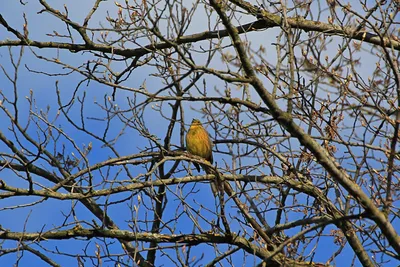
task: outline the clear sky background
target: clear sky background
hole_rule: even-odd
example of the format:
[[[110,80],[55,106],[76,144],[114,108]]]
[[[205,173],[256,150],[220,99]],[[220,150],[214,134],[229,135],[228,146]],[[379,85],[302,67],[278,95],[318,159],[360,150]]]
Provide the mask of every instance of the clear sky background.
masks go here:
[[[76,95],[74,93],[76,86],[82,79],[81,75],[74,73],[67,76],[49,76],[32,72],[31,70],[56,74],[70,72],[60,66],[38,59],[33,53],[41,56],[53,58],[59,57],[62,62],[77,66],[94,57],[88,53],[75,53],[53,49],[40,49],[26,47],[18,74],[18,84],[20,121],[23,125],[29,110],[28,99],[32,91],[35,109],[38,114],[49,107],[49,121],[56,117],[58,109],[57,104],[56,81],[64,104],[68,103],[71,99],[85,96],[86,102],[84,110],[86,118],[104,118],[105,112],[101,109],[100,105],[117,105],[122,109],[129,109],[127,101],[131,99],[133,93],[121,90],[117,91],[115,101],[108,101],[113,89],[92,81],[82,84]],[[76,205],[76,218],[82,221],[97,220],[81,204],[71,201],[47,200],[34,206],[16,209],[2,209],[17,204],[28,204],[41,199],[34,197],[20,197],[0,200],[1,227],[11,230],[33,232],[50,230],[64,222],[66,214],[70,213],[71,207]],[[24,7],[17,1],[0,1],[0,13],[10,25],[22,32],[25,14],[28,21],[30,38],[34,40],[55,40],[46,35],[54,32],[65,33],[66,29],[63,23],[47,13],[37,14],[42,8],[37,2],[29,0]],[[76,130],[61,116],[56,123],[80,148],[93,144],[92,152],[88,156],[90,166],[114,156],[111,151],[93,138]],[[136,69],[124,84],[135,89],[145,85],[152,92],[163,86],[160,80],[148,75],[153,71],[150,66]],[[107,212],[122,230],[130,230],[128,220],[133,208],[128,204],[140,206],[136,195],[130,201],[109,206]],[[144,138],[131,128],[124,133],[113,146],[123,156],[135,153],[138,147],[144,147]],[[247,35],[248,40],[257,48],[261,44],[272,51],[267,53],[269,62],[276,60],[276,52],[273,44],[278,34],[278,29],[270,29],[263,32],[254,32]],[[148,108],[145,120],[150,133],[160,138],[164,138],[168,121],[159,117],[159,113]],[[83,240],[46,241],[42,243],[48,249],[66,251],[71,254],[81,253],[87,241]],[[187,201],[198,208],[201,204],[216,209],[208,183],[186,184],[188,191],[194,186],[203,193],[201,198],[189,195]],[[70,18],[81,23],[94,2],[86,0],[84,1],[72,1],[67,4]],[[89,26],[98,28],[101,23],[106,23],[105,18],[106,11],[113,15],[117,10],[113,1],[105,1],[96,13]],[[330,237],[320,239],[314,261],[325,261],[337,248],[332,246]],[[15,174],[5,168],[0,173],[0,178],[9,185],[21,187],[28,185],[20,179],[15,179]],[[13,74],[8,48],[0,46],[0,60],[6,71]],[[25,251],[19,266],[42,266],[40,259]],[[87,129],[100,135],[105,129],[104,122],[97,120],[85,120]],[[59,153],[77,154],[76,149],[62,136],[57,147]],[[354,255],[350,249],[346,249],[334,263],[338,266],[348,266]],[[367,80],[373,70],[367,67],[376,63],[373,57],[366,53],[363,57],[363,75]],[[0,74],[0,90],[9,97],[13,95],[12,84],[8,82],[4,74]],[[192,118],[202,116],[189,107],[200,108],[201,104],[186,104],[185,122],[189,124]],[[62,266],[76,266],[76,258],[51,255],[53,259]],[[116,118],[109,129],[108,140],[118,136],[123,126]],[[98,203],[109,203],[128,197],[132,194],[128,192],[98,199]],[[0,130],[11,139],[12,135],[7,129],[11,126],[4,113],[0,113],[0,121],[7,121],[0,124]],[[193,225],[185,218],[176,223],[182,233],[191,233]],[[16,253],[0,257],[0,266],[10,266],[15,263]],[[220,80],[209,78],[207,82],[207,89],[220,88],[226,86]],[[199,17],[199,23],[193,23],[191,33],[201,32],[208,29]],[[77,101],[69,114],[76,119],[76,123],[80,123],[80,107]],[[214,255],[214,247],[202,245],[202,250],[206,258],[212,259]],[[176,203],[170,207],[170,211],[165,213],[164,221],[175,218]],[[0,41],[6,38],[15,39],[13,35],[0,26]],[[63,11],[63,1],[48,1],[51,6]],[[27,131],[42,141],[44,136],[36,133],[35,127],[31,126]],[[173,141],[177,149],[180,145],[179,132],[175,131]],[[119,242],[109,247],[117,253],[121,253]],[[3,248],[15,247],[16,242],[7,241],[3,244]],[[94,238],[87,249],[92,252],[96,249]],[[243,255],[237,254],[235,258],[239,266],[243,261]],[[20,48],[10,48],[14,57],[18,55]],[[134,174],[141,173],[142,169],[136,167],[131,169]],[[216,59],[213,64],[215,68],[224,68]],[[216,162],[223,164],[222,156],[217,153]],[[246,266],[252,266],[259,262],[258,258],[255,262],[246,261]],[[116,169],[110,168],[109,177],[117,174]],[[36,177],[41,184],[50,186],[50,183]],[[0,151],[7,150],[3,143],[0,143]],[[330,47],[335,47],[339,41],[339,36]],[[169,114],[171,109],[165,105],[165,114]],[[271,211],[271,222],[273,226],[275,216]],[[240,90],[233,90],[233,94],[242,95]],[[209,96],[217,94],[214,90],[209,90]],[[115,69],[124,67],[113,62]],[[139,208],[138,214],[143,217],[144,211]],[[327,50],[326,56],[337,52]],[[68,222],[73,223],[73,217],[69,215]],[[248,17],[243,16],[243,24],[247,22]],[[255,92],[251,92],[253,99],[257,99]],[[113,264],[104,262],[104,266],[113,266]],[[294,234],[299,229],[293,229],[290,233]],[[177,187],[169,187],[173,193]],[[72,223],[64,228],[73,228]],[[400,226],[396,225],[397,231],[400,231]],[[43,167],[49,166],[44,161]],[[289,220],[299,219],[288,217]],[[319,19],[326,22],[326,18]],[[162,263],[162,256],[158,263]],[[82,225],[89,228],[91,225]],[[209,218],[214,217],[209,213]],[[88,267],[92,263],[86,263]]]

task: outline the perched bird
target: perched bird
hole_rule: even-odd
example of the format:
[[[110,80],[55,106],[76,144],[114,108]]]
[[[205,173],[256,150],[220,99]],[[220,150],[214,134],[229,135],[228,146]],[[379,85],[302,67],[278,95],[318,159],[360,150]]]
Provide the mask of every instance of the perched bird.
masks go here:
[[[187,133],[186,138],[186,144],[188,152],[194,155],[199,156],[210,162],[212,165],[213,161],[212,148],[213,145],[211,141],[207,131],[203,127],[201,123],[198,119],[193,119],[190,127]],[[211,186],[214,195],[217,196],[217,190],[215,185],[212,181]],[[199,173],[200,171],[200,167],[198,163],[194,163],[194,165]],[[209,174],[211,172],[205,168],[205,173]]]

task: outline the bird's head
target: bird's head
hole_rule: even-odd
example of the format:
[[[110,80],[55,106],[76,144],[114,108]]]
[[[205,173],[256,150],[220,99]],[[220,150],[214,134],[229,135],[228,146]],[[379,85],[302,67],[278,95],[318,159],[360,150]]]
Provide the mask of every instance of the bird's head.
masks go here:
[[[191,125],[192,126],[201,126],[201,124],[200,120],[196,119],[193,119]]]

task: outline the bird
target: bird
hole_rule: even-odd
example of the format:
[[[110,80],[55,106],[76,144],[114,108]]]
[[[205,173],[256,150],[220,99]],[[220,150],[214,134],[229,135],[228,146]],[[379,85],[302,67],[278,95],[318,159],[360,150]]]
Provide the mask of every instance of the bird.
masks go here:
[[[186,135],[186,143],[187,151],[191,154],[201,157],[206,160],[211,164],[213,164],[213,159],[212,148],[213,144],[210,138],[208,133],[202,125],[199,119],[193,119],[190,127]],[[211,189],[215,197],[218,191],[215,184],[211,181]],[[194,163],[194,167],[195,166],[198,172],[200,172],[200,167],[198,163]],[[204,167],[205,173],[210,174],[211,173],[209,169]]]

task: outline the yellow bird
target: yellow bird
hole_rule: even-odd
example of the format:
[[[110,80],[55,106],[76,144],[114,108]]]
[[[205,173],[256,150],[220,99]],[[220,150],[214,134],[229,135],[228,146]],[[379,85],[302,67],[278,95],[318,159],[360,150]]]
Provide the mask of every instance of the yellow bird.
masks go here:
[[[198,119],[193,119],[190,127],[187,133],[186,138],[186,144],[188,152],[194,155],[199,156],[210,162],[212,165],[213,161],[212,148],[213,145],[210,138],[208,133],[203,127],[201,123]],[[211,182],[211,187],[214,195],[217,195],[217,190],[215,184]],[[194,162],[194,165],[200,173],[200,168],[198,164]],[[206,173],[209,174],[209,170],[205,169]]]

